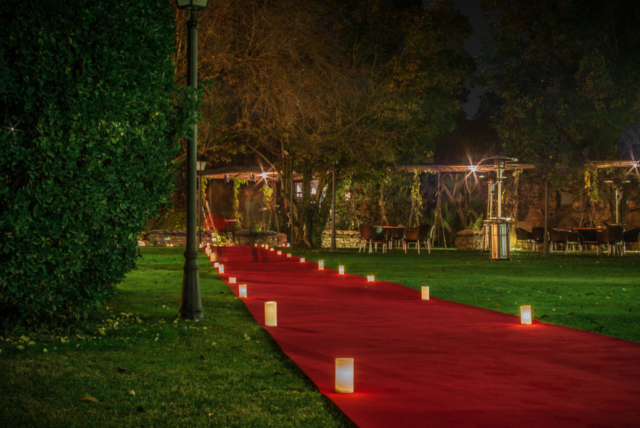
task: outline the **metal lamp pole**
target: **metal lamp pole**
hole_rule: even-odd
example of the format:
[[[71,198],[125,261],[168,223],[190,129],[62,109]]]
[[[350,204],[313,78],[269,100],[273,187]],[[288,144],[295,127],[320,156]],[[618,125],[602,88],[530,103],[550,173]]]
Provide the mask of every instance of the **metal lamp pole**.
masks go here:
[[[184,253],[185,259],[181,300],[179,312],[179,317],[199,321],[207,321],[202,307],[198,260],[199,253],[197,246],[196,232],[197,222],[196,218],[197,206],[196,202],[197,172],[196,168],[197,160],[197,122],[194,121],[191,140],[187,142],[187,236],[186,249]],[[177,0],[176,4],[179,9],[190,11],[190,18],[187,23],[188,32],[187,47],[187,83],[189,87],[197,89],[197,35],[198,23],[195,15],[195,11],[206,9],[209,0]],[[198,113],[194,112],[194,119]]]

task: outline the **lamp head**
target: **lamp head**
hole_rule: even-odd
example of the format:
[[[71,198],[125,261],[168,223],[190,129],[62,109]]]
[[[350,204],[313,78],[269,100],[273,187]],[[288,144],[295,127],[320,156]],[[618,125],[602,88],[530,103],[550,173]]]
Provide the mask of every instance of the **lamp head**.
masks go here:
[[[178,9],[185,10],[192,10],[196,11],[205,9],[208,5],[209,0],[176,0],[176,4]]]

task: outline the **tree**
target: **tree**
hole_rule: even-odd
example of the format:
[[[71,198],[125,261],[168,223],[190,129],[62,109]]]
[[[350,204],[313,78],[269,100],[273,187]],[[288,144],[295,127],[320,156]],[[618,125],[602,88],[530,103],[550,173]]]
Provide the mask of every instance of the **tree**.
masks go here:
[[[166,202],[174,177],[171,159],[175,154],[177,136],[182,134],[195,103],[174,83],[171,56],[175,33],[170,7],[165,0],[130,2],[120,0],[78,1],[71,7],[63,1],[29,1],[22,2],[1,2],[0,8],[0,110],[2,131],[0,135],[0,308],[5,329],[17,325],[60,325],[84,318],[90,310],[105,302],[114,293],[117,283],[134,267],[138,253],[136,240],[146,220]]]
[[[640,80],[637,75],[640,64],[640,45],[635,18],[640,12],[640,3],[630,0],[617,0],[605,3],[594,0],[548,0],[533,2],[525,0],[484,0],[483,5],[486,12],[497,11],[501,12],[492,39],[483,53],[488,69],[482,76],[483,85],[501,96],[502,108],[494,118],[494,123],[507,153],[535,164],[542,177],[560,182],[582,168],[586,159],[609,159],[616,156],[618,141],[624,128],[640,121]]]
[[[255,154],[278,171],[283,179],[289,180],[292,168],[303,175],[303,199],[293,205],[299,235],[310,246],[317,246],[329,212],[328,204],[315,204],[310,195],[311,179],[319,180],[318,196],[328,192],[331,172],[335,168],[339,179],[349,176],[382,177],[390,164],[411,158],[412,162],[431,159],[437,136],[452,129],[464,95],[463,83],[473,64],[461,45],[471,30],[449,1],[437,0],[422,8],[412,2],[396,7],[379,0],[332,2],[284,0],[280,2],[220,0],[206,11],[202,21],[201,77],[214,83],[204,100],[201,148],[212,162],[229,161],[241,154]],[[283,184],[286,206],[291,185]]]

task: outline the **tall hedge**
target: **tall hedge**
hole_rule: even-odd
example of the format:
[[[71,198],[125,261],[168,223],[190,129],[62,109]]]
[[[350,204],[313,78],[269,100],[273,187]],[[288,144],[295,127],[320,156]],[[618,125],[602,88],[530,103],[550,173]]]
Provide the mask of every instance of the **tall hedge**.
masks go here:
[[[5,329],[19,325],[52,327],[81,319],[111,296],[117,284],[135,265],[138,254],[136,239],[146,220],[167,201],[174,173],[170,158],[175,155],[177,136],[183,135],[193,103],[188,106],[180,105],[186,94],[174,84],[171,57],[174,48],[175,28],[169,0],[147,0],[136,2],[121,0],[24,0],[0,2],[0,317]]]

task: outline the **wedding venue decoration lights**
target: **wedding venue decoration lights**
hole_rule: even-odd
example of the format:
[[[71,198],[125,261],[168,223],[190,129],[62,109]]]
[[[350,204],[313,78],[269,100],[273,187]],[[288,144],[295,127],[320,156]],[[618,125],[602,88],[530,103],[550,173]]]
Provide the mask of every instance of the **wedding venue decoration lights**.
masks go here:
[[[240,284],[239,287],[239,298],[247,298],[247,285],[245,284]]]
[[[305,258],[300,258],[300,262],[303,263],[305,262]]]
[[[265,302],[265,326],[272,327],[277,326],[277,302],[273,301]]]
[[[236,282],[236,278],[234,277],[230,277],[229,282],[231,284],[235,284]]]
[[[343,265],[340,265],[339,268],[339,275],[344,275],[345,271],[345,269]]]
[[[318,270],[324,270],[324,260],[319,260],[318,263]]]
[[[531,325],[532,323],[532,310],[530,305],[520,306],[521,320],[521,324],[524,325]]]
[[[421,290],[422,292],[422,300],[429,300],[429,286],[422,286]]]
[[[370,282],[374,282],[375,280],[374,275],[368,275],[367,277],[367,281]]]
[[[218,269],[219,274],[224,274],[224,266],[223,264],[219,264]]]
[[[354,393],[354,358],[335,358],[335,392],[340,393]]]

